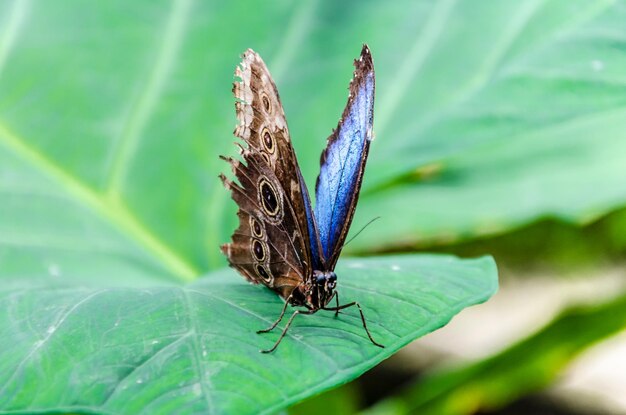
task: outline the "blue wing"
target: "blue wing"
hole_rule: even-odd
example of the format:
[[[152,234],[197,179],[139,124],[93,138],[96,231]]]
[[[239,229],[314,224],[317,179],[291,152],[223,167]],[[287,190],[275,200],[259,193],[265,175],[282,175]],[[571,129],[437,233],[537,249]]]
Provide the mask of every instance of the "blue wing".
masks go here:
[[[368,47],[364,45],[359,59],[355,61],[354,77],[351,82],[349,99],[338,125],[329,138],[327,146],[321,157],[321,167],[316,186],[316,203],[313,215],[307,214],[310,229],[311,249],[314,265],[318,269],[333,270],[346,237],[355,211],[372,134],[375,84],[375,77],[372,59]]]
[[[320,270],[324,269],[324,260],[321,253],[322,252],[318,229],[317,226],[311,205],[309,193],[300,171],[298,171],[301,189],[301,193],[303,197],[307,222],[307,224],[312,263],[313,270]]]

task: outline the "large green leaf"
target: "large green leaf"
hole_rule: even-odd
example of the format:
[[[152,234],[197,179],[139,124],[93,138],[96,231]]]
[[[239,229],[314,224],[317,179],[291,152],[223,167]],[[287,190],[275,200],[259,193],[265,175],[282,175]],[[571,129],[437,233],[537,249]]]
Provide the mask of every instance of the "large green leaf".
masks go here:
[[[225,168],[216,155],[234,152],[232,132],[235,121],[230,84],[239,53],[250,46],[262,53],[278,83],[305,178],[311,183],[316,175],[319,154],[345,103],[348,78],[362,42],[370,43],[377,69],[376,141],[373,146],[355,226],[380,215],[384,220],[353,245],[362,251],[390,243],[450,238],[505,229],[550,214],[581,221],[625,203],[623,162],[626,94],[625,2],[575,0],[498,2],[484,1],[360,1],[228,2],[171,1],[141,2],[68,0],[60,4],[15,0],[0,2],[0,254],[2,275],[88,275],[120,279],[175,275],[185,280],[225,263],[216,246],[225,241],[235,224],[234,206],[214,176]],[[416,178],[406,174],[423,167],[436,173],[433,182],[406,184]]]
[[[484,301],[495,292],[497,285],[496,267],[492,259],[459,260],[449,256],[422,255],[360,259],[343,262],[339,268],[339,290],[343,301],[358,300],[363,308],[373,337],[386,345],[385,350],[373,346],[366,337],[356,310],[348,309],[337,317],[331,312],[321,312],[313,316],[300,316],[274,354],[260,354],[258,349],[271,347],[277,334],[256,335],[254,331],[267,326],[276,318],[281,308],[281,301],[267,289],[249,285],[231,270],[217,272],[188,285],[179,287],[56,287],[47,282],[22,281],[0,287],[0,360],[0,413],[58,411],[64,412],[129,413],[268,413],[356,377],[416,338],[442,326],[464,307]]]
[[[415,338],[444,324],[461,308],[487,299],[497,287],[493,260],[460,261],[450,257],[414,257],[360,260],[340,266],[342,298],[359,300],[364,307],[374,336],[388,346],[382,351],[368,343],[353,309],[336,318],[326,314],[298,321],[276,354],[258,355],[258,348],[270,346],[276,335],[257,336],[253,331],[268,324],[277,316],[281,302],[265,289],[250,287],[230,270],[184,286],[208,268],[223,263],[217,244],[226,240],[235,223],[234,207],[215,175],[225,167],[218,163],[217,154],[229,152],[234,118],[229,84],[239,51],[249,47],[280,52],[268,58],[278,79],[287,79],[288,69],[297,67],[298,37],[308,28],[321,27],[313,18],[323,11],[316,4],[268,5],[259,13],[246,13],[248,4],[210,4],[180,0],[169,3],[88,2],[72,1],[55,6],[18,0],[0,5],[0,281],[0,409],[5,412],[97,412],[102,413],[171,412],[270,411],[353,378]],[[359,42],[353,38],[349,45],[331,47],[327,56],[342,56],[326,69],[308,73],[309,84],[294,95],[315,91],[315,77],[342,66],[347,69]],[[327,112],[338,113],[345,98],[345,86],[336,89],[332,79],[322,87],[337,104]],[[293,124],[306,126],[304,106]],[[279,21],[289,21],[289,36],[282,35]],[[298,142],[320,149],[324,140]]]
[[[389,189],[372,194],[361,207],[360,214],[366,217],[382,216],[382,220],[369,231],[376,234],[375,239],[355,238],[352,247],[363,249],[386,249],[418,243],[423,245],[429,243],[446,244],[473,236],[500,233],[545,216],[584,225],[626,202],[626,164],[622,156],[626,153],[626,109],[620,109],[597,116],[524,135],[523,139],[516,137],[509,143],[483,147],[468,152],[461,158],[449,161],[444,170],[435,177],[421,183],[399,184]],[[390,213],[406,210],[406,206],[411,206],[411,217]]]
[[[626,205],[626,166],[622,156],[626,151],[626,59],[623,51],[626,46],[626,3],[622,1],[581,2],[577,1],[523,2],[465,2],[446,11],[446,25],[430,22],[441,31],[431,45],[433,49],[417,73],[415,84],[423,93],[412,95],[413,89],[405,89],[407,107],[397,114],[405,120],[381,139],[386,143],[372,151],[377,179],[391,182],[370,192],[362,204],[361,217],[383,216],[385,224],[377,227],[376,245],[359,238],[353,246],[362,249],[389,248],[389,244],[446,243],[471,236],[501,232],[543,217],[554,217],[574,223],[586,223],[615,208]],[[418,170],[400,180],[393,180],[394,175],[408,170],[412,163]],[[411,206],[411,219],[396,213]],[[438,2],[439,8],[444,10],[446,2]],[[383,105],[378,114],[387,110]]]
[[[409,387],[397,396],[382,401],[363,413],[368,415],[383,414],[388,415],[414,413],[440,415],[464,415],[484,411],[494,411],[529,393],[540,390],[551,383],[571,361],[592,345],[626,329],[626,292],[614,299],[601,304],[571,307],[536,333],[495,355],[488,358],[460,368],[443,370],[426,376]]]

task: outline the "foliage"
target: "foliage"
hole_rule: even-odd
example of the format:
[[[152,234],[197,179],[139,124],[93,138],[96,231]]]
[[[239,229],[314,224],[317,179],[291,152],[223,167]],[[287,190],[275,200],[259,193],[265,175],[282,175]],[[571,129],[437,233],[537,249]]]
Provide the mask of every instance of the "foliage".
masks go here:
[[[492,410],[499,408],[528,393],[536,391],[550,384],[560,372],[569,362],[584,350],[620,330],[626,329],[626,294],[616,299],[600,305],[572,307],[536,333],[496,355],[462,368],[432,374],[417,382],[398,396],[379,403],[363,413],[368,415],[413,413],[451,415],[472,414],[478,411]]]
[[[148,413],[178,411],[197,413],[254,413],[269,412],[356,377],[416,338],[442,326],[464,307],[484,301],[495,292],[497,284],[496,266],[491,259],[459,260],[451,256],[415,256],[375,258],[344,261],[337,271],[340,276],[339,291],[343,300],[358,300],[364,308],[372,336],[387,347],[383,349],[372,346],[365,334],[357,310],[346,310],[336,317],[330,311],[299,318],[275,353],[261,356],[258,349],[271,347],[278,333],[258,335],[254,331],[270,325],[282,307],[282,302],[266,288],[248,286],[232,270],[216,272],[182,287],[88,287],[86,282],[80,287],[58,287],[46,282],[17,281],[0,291],[0,307],[7,312],[0,314],[0,408],[6,411],[87,411],[99,413]]]
[[[216,155],[234,153],[232,131],[235,121],[230,84],[239,53],[250,46],[263,55],[278,85],[304,176],[312,185],[325,139],[345,104],[352,60],[366,41],[373,52],[377,74],[376,134],[353,229],[382,216],[346,249],[362,253],[438,245],[506,232],[547,217],[583,225],[626,204],[624,151],[626,126],[625,32],[626,2],[573,0],[504,2],[436,0],[386,2],[360,1],[236,2],[141,2],[68,0],[60,4],[16,0],[0,3],[0,302],[7,313],[0,313],[0,389],[0,410],[132,412],[152,401],[151,411],[181,408],[189,412],[244,404],[218,389],[236,378],[235,371],[262,367],[255,349],[274,337],[251,334],[261,320],[273,320],[281,302],[264,291],[247,286],[233,272],[215,271],[226,264],[218,249],[236,225],[235,207],[215,176],[226,168]],[[338,318],[317,316],[293,328],[304,344],[316,344],[329,359],[327,365],[307,361],[307,382],[299,384],[290,377],[302,372],[293,343],[282,344],[262,378],[274,379],[256,391],[264,400],[256,410],[277,408],[352,379],[411,340],[443,324],[463,307],[485,300],[495,289],[495,269],[490,259],[461,261],[450,257],[412,256],[342,261],[340,287],[374,316],[374,333],[390,344],[383,352],[369,347],[350,311]],[[202,346],[217,339],[219,348],[248,361],[222,366],[202,355]],[[431,303],[440,314],[427,322],[415,309]],[[336,361],[346,362],[346,370],[333,377],[328,374]],[[624,221],[610,228],[613,235],[623,235]],[[392,296],[380,298],[362,290],[379,290]],[[213,389],[212,376],[227,378]],[[160,402],[151,393],[169,393]],[[371,270],[352,267],[366,262]]]

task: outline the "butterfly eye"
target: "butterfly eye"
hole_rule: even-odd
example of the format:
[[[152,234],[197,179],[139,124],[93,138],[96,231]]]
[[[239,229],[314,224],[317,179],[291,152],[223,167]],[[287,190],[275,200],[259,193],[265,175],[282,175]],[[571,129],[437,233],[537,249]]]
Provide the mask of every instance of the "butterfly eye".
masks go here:
[[[274,189],[270,183],[264,178],[260,182],[259,188],[261,203],[264,209],[265,213],[272,217],[276,216],[279,212],[278,198]]]
[[[262,95],[261,100],[263,104],[263,106],[266,112],[269,113],[271,112],[271,104],[269,99],[266,95]]]
[[[264,128],[261,135],[263,144],[267,151],[273,154],[274,152],[274,140],[271,134],[267,128]]]
[[[256,267],[256,271],[258,275],[266,281],[270,282],[272,278],[271,277],[264,267],[260,265],[257,265]]]
[[[252,249],[254,257],[259,261],[263,261],[265,258],[265,250],[263,245],[260,241],[256,240],[254,240],[252,244]]]
[[[260,224],[257,220],[252,217],[250,217],[250,225],[252,232],[255,237],[262,238],[263,236],[263,230]]]

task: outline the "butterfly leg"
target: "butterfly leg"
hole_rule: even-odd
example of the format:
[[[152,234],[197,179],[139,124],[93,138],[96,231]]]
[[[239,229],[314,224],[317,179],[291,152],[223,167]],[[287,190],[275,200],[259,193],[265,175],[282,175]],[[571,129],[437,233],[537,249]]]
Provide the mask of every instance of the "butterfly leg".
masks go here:
[[[277,320],[269,327],[265,329],[258,330],[257,332],[258,334],[262,333],[266,333],[272,331],[280,322],[284,316],[286,309],[289,304],[289,302],[291,296],[286,300],[281,313]]]
[[[332,301],[333,297],[335,298],[336,303],[336,307],[332,307],[335,311],[335,317],[337,317],[339,313],[340,308],[339,307],[338,291],[334,291],[329,301],[328,302]],[[325,308],[324,308],[322,309],[327,309]]]
[[[367,326],[365,318],[363,312],[359,303],[357,302],[352,302],[350,303],[335,307],[325,307],[322,309],[326,310],[339,312],[337,311],[354,306],[358,308],[364,329],[368,337],[373,344],[383,349],[385,346],[376,342],[372,337]]]
[[[293,321],[296,315],[301,314],[314,314],[317,310],[313,309],[311,310],[296,310],[291,316],[281,334],[272,348],[265,350],[260,350],[261,353],[270,353],[274,351],[278,346],[286,334],[286,333]]]

